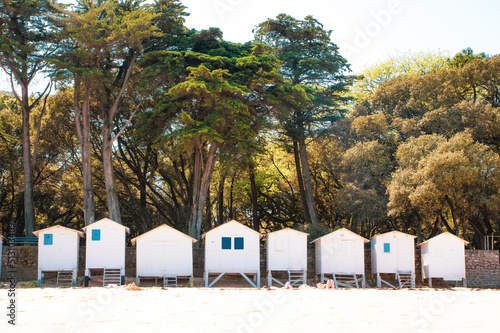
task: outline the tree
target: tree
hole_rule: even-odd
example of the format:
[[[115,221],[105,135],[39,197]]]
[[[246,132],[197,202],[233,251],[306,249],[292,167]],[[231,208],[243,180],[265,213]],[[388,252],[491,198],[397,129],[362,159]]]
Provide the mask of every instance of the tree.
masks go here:
[[[228,44],[208,36],[202,43],[212,44],[211,47],[200,45],[200,41],[196,41],[198,48],[208,52],[217,46],[217,53],[229,56],[211,56],[204,53],[184,52],[162,53],[166,66],[177,65],[179,78],[185,77],[182,64],[191,64],[187,78],[173,86],[147,122],[142,133],[157,133],[165,139],[174,140],[177,154],[186,153],[192,158],[192,210],[188,230],[192,237],[199,238],[201,232],[203,212],[206,205],[211,178],[216,164],[221,158],[226,160],[237,155],[241,156],[255,141],[257,128],[270,111],[269,101],[266,100],[266,92],[272,87],[276,72],[276,61],[264,48],[257,46],[250,50],[247,45]]]
[[[430,236],[434,235],[443,223],[449,231],[468,239],[467,224],[472,228],[476,247],[480,247],[482,238],[486,233],[490,233],[492,229],[489,218],[492,214],[490,207],[494,206],[494,197],[500,183],[500,156],[483,144],[475,142],[470,134],[463,132],[455,135],[448,140],[442,136],[436,135],[424,135],[400,146],[397,152],[398,168],[394,174],[388,187],[389,199],[389,212],[393,217],[410,212],[417,215],[419,233],[422,232],[421,222],[435,220],[434,226],[430,226]],[[450,218],[452,223],[447,222]]]
[[[57,48],[53,38],[57,32],[57,28],[50,19],[50,15],[54,12],[51,6],[51,1],[33,1],[29,0],[13,1],[1,0],[0,5],[0,65],[10,78],[13,93],[22,109],[23,115],[22,133],[24,184],[24,209],[25,231],[27,236],[32,236],[34,225],[33,190],[33,167],[36,157],[36,148],[37,144],[35,141],[33,152],[30,140],[30,116],[33,108],[48,95],[50,84],[35,98],[30,101],[30,86],[37,75],[41,73],[47,66],[47,59]],[[20,97],[15,88],[15,82],[21,89]]]
[[[374,230],[382,231],[387,214],[386,212],[388,199],[386,193],[386,184],[392,170],[393,166],[388,149],[378,141],[370,141],[368,142],[361,142],[346,151],[342,157],[341,168],[342,172],[341,181],[342,186],[336,199],[340,209],[348,214],[350,223],[350,229],[354,231],[358,231],[367,237],[371,237]]]
[[[478,54],[474,54],[473,50],[469,47],[465,49],[464,49],[460,52],[456,54],[453,58],[449,59],[448,61],[450,65],[451,66],[455,68],[462,68],[473,60],[476,59],[483,59],[487,56],[483,53]]]
[[[311,180],[306,147],[306,139],[315,135],[315,132],[324,130],[325,126],[335,121],[341,113],[337,103],[343,99],[340,94],[345,91],[350,79],[343,74],[349,69],[347,62],[338,52],[338,48],[331,40],[331,31],[324,30],[323,26],[311,16],[307,16],[301,21],[284,14],[280,14],[274,19],[270,19],[258,25],[255,31],[255,39],[273,47],[276,55],[282,62],[280,72],[295,91],[300,86],[307,90],[309,95],[304,101],[303,96],[295,102],[295,107],[289,112],[285,121],[287,134],[292,139],[296,161],[297,176],[304,184],[300,188],[306,219],[314,225],[319,224]],[[290,106],[291,102],[284,102]]]
[[[101,152],[102,156],[109,218],[121,224],[120,208],[116,189],[113,168],[113,144],[130,123],[130,120],[138,110],[140,103],[135,108],[122,128],[115,131],[115,122],[121,111],[120,107],[133,73],[134,65],[142,51],[142,43],[155,33],[153,22],[154,15],[150,6],[142,5],[142,1],[95,0],[91,1],[81,0],[75,10],[64,12],[61,22],[64,26],[64,37],[65,49],[58,59],[54,60],[55,65],[70,74],[74,87],[74,104],[76,125],[82,153],[84,181],[84,206],[85,224],[94,222],[90,145],[91,100],[100,101],[96,105],[101,122],[102,144]]]
[[[22,164],[22,113],[15,97],[5,93],[0,93],[0,133],[3,133],[0,137],[0,224],[3,232],[5,235],[11,221],[15,221],[16,233],[17,234],[24,229],[23,216],[23,177],[22,173],[23,169]]]
[[[37,153],[37,162],[33,164],[33,204],[36,214],[35,229],[44,228],[56,223],[65,226],[76,228],[82,228],[80,196],[77,190],[80,186],[81,177],[78,176],[76,159],[77,149],[71,119],[73,115],[66,111],[71,107],[72,93],[64,90],[49,97],[45,106],[40,104],[32,109],[32,117],[38,119],[37,123],[32,122],[30,130],[31,135],[30,142],[38,142]],[[21,235],[24,229],[23,216],[23,197],[22,138],[22,111],[15,97],[0,94],[0,132],[5,134],[4,139],[0,138],[0,220],[1,230],[6,231],[10,223],[14,222],[16,226],[16,235]]]

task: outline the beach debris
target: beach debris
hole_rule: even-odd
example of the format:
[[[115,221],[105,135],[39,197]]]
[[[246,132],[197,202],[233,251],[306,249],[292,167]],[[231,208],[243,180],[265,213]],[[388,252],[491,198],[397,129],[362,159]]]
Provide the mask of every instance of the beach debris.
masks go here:
[[[126,290],[137,291],[143,290],[144,289],[139,287],[133,282],[132,282],[128,284],[123,286]]]
[[[299,286],[298,289],[300,290],[309,289],[313,289],[312,287],[306,284],[303,284]]]
[[[317,284],[317,289],[335,289],[335,284],[333,280],[331,279],[329,280],[327,280],[326,284],[318,283]]]

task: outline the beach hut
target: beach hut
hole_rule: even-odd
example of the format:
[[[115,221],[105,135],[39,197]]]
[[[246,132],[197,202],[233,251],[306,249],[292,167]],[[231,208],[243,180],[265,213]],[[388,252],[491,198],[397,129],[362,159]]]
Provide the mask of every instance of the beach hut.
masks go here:
[[[85,286],[88,286],[92,271],[103,271],[103,285],[114,284],[120,285],[124,283],[125,273],[125,259],[126,233],[130,232],[128,228],[118,223],[106,218],[104,218],[85,227],[83,229],[86,234],[86,258],[85,281]]]
[[[407,287],[415,287],[415,240],[416,236],[411,235],[397,231],[392,231],[386,233],[373,236],[371,240],[371,268],[372,274],[377,274],[377,285],[380,289],[382,282],[383,282],[391,287],[396,288],[386,281],[382,280],[380,274],[394,274],[400,288]]]
[[[32,232],[38,239],[38,285],[40,288],[44,278],[44,273],[53,272],[57,272],[57,286],[76,286],[77,279],[79,248],[80,238],[84,237],[84,233],[80,231],[58,225]]]
[[[461,281],[465,287],[466,285],[465,256],[465,246],[468,242],[448,232],[445,232],[418,245],[421,249],[422,279],[428,279],[429,286],[432,287],[432,278],[441,278],[446,281]]]
[[[131,240],[132,244],[136,244],[136,263],[137,267],[136,280],[138,286],[141,278],[162,278],[164,287],[171,286],[177,286],[177,282],[179,278],[188,278],[191,285],[193,279],[193,251],[192,246],[197,240],[175,229],[164,224]]]
[[[288,228],[273,232],[267,234],[266,248],[267,260],[267,271],[268,285],[271,286],[273,281],[283,286],[283,283],[272,276],[272,272],[286,272],[288,275],[288,280],[291,285],[298,285],[306,283],[307,271],[307,233],[302,232]]]
[[[260,239],[262,235],[256,231],[236,221],[232,220],[203,234],[201,237],[205,239],[205,267],[204,278],[206,287],[212,287],[224,274],[241,274],[253,287],[260,288]],[[209,275],[218,275],[210,284],[209,282]],[[253,275],[255,283],[246,275]]]
[[[365,287],[364,244],[370,241],[344,228],[342,228],[319,238],[311,242],[315,244],[316,274],[320,276],[323,283],[326,275],[331,275],[336,287]]]

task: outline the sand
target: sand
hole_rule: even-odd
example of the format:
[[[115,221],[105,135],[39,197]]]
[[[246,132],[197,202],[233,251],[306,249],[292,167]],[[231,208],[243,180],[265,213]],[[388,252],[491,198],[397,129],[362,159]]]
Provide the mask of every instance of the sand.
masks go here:
[[[475,290],[460,288],[443,290],[429,289],[402,290],[354,289],[320,290],[316,289],[288,290],[283,289],[169,288],[128,288],[124,286],[109,288],[30,288],[17,290],[17,326],[7,324],[6,307],[8,303],[7,290],[0,288],[0,303],[3,310],[0,322],[0,332],[153,332],[157,331],[168,332],[325,332],[477,332],[481,331],[496,332],[500,326],[500,290]]]

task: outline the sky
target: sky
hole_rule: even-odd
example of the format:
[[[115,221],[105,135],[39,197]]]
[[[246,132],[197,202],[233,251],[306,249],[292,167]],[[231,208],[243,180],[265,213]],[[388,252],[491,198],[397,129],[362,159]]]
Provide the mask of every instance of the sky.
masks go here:
[[[254,27],[269,18],[274,18],[280,13],[285,13],[299,20],[310,14],[324,25],[325,29],[332,30],[332,41],[340,47],[340,53],[350,62],[353,72],[357,73],[372,65],[402,53],[431,52],[435,51],[448,52],[451,56],[470,46],[476,53],[484,52],[491,55],[500,54],[499,34],[500,30],[500,1],[496,0],[318,0],[295,1],[288,0],[182,0],[190,15],[186,20],[186,26],[200,30],[218,26],[223,31],[225,41],[244,42],[252,40]]]
[[[181,0],[190,14],[186,19],[186,27],[199,30],[217,27],[221,29],[225,40],[241,43],[253,40],[252,30],[260,23],[281,13],[287,14],[297,19],[310,15],[323,24],[325,29],[332,30],[332,41],[339,46],[340,53],[350,63],[353,73],[359,73],[364,69],[395,56],[405,53],[434,52],[447,52],[451,56],[470,46],[477,53],[484,52],[490,55],[500,54],[499,34],[500,30],[500,1],[496,0],[310,0],[303,1],[283,0]],[[0,90],[10,90],[10,86],[4,75],[0,75]],[[61,0],[67,3],[73,0]]]

